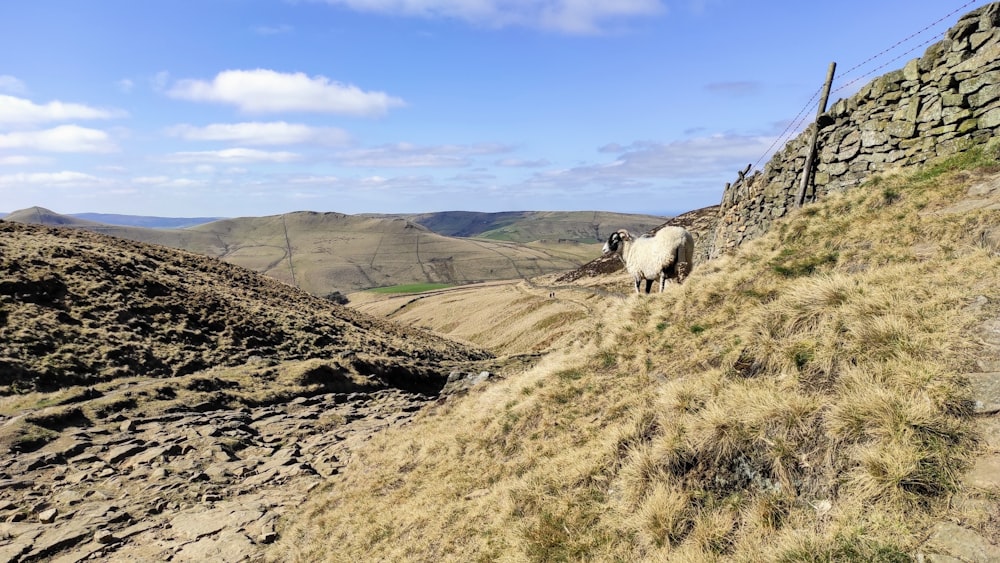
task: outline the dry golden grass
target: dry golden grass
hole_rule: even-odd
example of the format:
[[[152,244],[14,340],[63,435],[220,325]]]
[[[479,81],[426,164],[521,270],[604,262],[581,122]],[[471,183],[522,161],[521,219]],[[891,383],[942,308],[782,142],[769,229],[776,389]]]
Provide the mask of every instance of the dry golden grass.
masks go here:
[[[1000,253],[986,241],[1000,229],[1000,214],[985,207],[941,214],[963,196],[968,185],[995,169],[996,161],[977,150],[913,175],[877,179],[864,187],[805,208],[735,255],[697,267],[686,284],[660,295],[610,299],[594,309],[573,339],[526,372],[436,406],[408,425],[377,437],[352,460],[346,471],[290,519],[273,557],[301,561],[908,561],[949,498],[977,450],[965,380],[979,347],[974,332],[987,315],[1000,315],[997,275]],[[469,295],[466,310],[480,308]]]
[[[595,312],[607,306],[607,299],[585,289],[559,289],[555,298],[549,297],[550,289],[543,287],[534,287],[523,281],[479,284],[417,294],[399,295],[376,295],[369,292],[350,293],[350,306],[365,313],[433,331],[448,337],[487,348],[500,355],[541,353],[564,346],[573,341],[582,326],[590,325]]]

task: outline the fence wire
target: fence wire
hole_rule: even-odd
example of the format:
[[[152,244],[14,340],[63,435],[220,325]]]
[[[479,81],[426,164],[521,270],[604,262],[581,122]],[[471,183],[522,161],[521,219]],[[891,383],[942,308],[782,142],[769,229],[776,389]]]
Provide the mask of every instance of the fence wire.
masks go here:
[[[843,81],[852,74],[881,59],[907,43],[917,38],[948,20],[955,15],[965,11],[970,7],[984,0],[970,0],[952,11],[917,31],[896,42],[889,47],[871,56],[843,72],[838,74],[835,83]],[[757,170],[761,162],[770,155],[776,147],[788,142],[794,134],[801,131],[809,117],[809,110],[813,107],[823,91],[822,84],[814,93],[760,157],[752,166],[750,170]],[[831,94],[846,90],[855,84],[861,81],[873,76],[895,62],[911,53],[943,38],[948,30],[936,32],[929,38],[860,75],[838,85],[831,89]]]

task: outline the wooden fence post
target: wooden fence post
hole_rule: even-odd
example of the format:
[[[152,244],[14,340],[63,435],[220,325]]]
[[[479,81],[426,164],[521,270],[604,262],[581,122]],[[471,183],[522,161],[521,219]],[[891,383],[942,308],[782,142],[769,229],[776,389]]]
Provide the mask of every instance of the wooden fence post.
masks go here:
[[[831,62],[828,72],[822,95],[819,103],[814,130],[809,143],[806,161],[803,170],[799,188],[795,203],[796,207],[800,207],[804,202],[805,196],[812,170],[818,139],[820,127],[819,117],[825,112],[836,67],[836,62]]]

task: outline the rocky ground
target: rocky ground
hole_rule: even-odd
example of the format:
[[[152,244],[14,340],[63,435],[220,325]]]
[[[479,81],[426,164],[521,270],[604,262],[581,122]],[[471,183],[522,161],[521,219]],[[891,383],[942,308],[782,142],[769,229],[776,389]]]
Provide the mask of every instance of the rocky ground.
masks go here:
[[[92,560],[109,561],[241,561],[261,559],[268,544],[277,539],[279,518],[291,507],[298,507],[311,491],[339,472],[355,448],[383,428],[404,423],[431,401],[446,400],[389,388],[371,392],[327,393],[298,397],[282,404],[232,409],[214,409],[211,400],[190,404],[174,404],[156,415],[138,416],[117,412],[82,426],[67,425],[57,439],[30,453],[0,452],[0,562],[52,561],[63,563]],[[490,378],[489,373],[454,373],[445,392],[450,394]],[[16,416],[0,421],[0,426],[16,423]]]
[[[265,546],[276,538],[278,518],[338,471],[354,447],[380,429],[404,422],[433,398],[470,382],[465,377],[447,377],[455,368],[474,370],[476,382],[492,354],[421,331],[364,315],[246,270],[209,258],[80,231],[0,222],[0,561],[235,561],[261,558]]]

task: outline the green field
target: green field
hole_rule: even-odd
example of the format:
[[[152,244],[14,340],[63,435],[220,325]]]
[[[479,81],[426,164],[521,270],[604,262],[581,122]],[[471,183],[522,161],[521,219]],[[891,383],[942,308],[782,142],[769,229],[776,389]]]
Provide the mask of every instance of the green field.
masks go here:
[[[452,287],[454,284],[434,283],[416,283],[414,284],[404,284],[370,289],[369,291],[376,293],[391,294],[416,293],[441,289]]]

